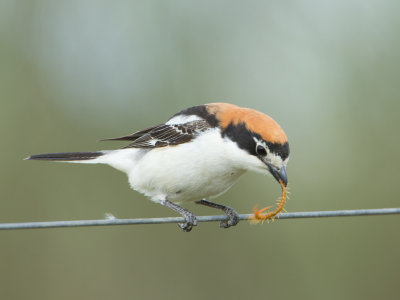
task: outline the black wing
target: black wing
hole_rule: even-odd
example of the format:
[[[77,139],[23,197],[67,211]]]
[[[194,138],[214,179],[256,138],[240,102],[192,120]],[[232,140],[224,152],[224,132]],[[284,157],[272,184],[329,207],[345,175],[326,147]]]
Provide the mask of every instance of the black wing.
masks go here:
[[[117,138],[107,139],[108,140],[131,140],[134,142],[123,148],[154,148],[180,144],[188,142],[192,140],[201,133],[211,128],[210,124],[204,120],[197,120],[181,124],[173,124],[169,125],[165,124],[160,124],[132,134],[127,136]]]
[[[150,127],[140,131],[134,133],[129,135],[120,137],[103,139],[100,141],[113,141],[126,140],[133,141],[144,135],[154,129],[162,125],[155,125],[157,126]]]

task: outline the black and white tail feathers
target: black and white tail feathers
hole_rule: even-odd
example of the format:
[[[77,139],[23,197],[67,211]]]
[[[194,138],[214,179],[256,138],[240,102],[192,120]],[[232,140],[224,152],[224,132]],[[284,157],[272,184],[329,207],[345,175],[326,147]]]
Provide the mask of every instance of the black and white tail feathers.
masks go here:
[[[32,155],[24,159],[27,160],[36,160],[57,161],[61,161],[68,162],[92,160],[97,158],[105,154],[105,152],[99,151],[95,152],[72,152],[58,153],[54,153],[42,154]]]

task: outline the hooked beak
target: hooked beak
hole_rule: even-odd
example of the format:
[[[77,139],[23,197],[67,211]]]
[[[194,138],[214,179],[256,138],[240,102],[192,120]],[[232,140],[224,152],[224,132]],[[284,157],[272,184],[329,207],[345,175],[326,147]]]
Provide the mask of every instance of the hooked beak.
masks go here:
[[[281,169],[279,170],[275,167],[270,164],[267,164],[268,167],[270,172],[276,180],[280,183],[281,180],[286,187],[287,185],[287,181],[288,183],[286,170],[285,166],[282,165]]]

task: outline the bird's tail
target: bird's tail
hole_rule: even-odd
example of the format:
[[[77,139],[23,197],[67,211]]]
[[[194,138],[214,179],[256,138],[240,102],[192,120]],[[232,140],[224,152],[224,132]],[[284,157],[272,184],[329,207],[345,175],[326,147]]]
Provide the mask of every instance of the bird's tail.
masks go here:
[[[97,159],[107,153],[106,151],[99,151],[95,152],[74,152],[54,153],[42,154],[32,155],[24,159],[27,160],[35,160],[56,161],[64,162],[87,163],[96,163],[100,162]]]

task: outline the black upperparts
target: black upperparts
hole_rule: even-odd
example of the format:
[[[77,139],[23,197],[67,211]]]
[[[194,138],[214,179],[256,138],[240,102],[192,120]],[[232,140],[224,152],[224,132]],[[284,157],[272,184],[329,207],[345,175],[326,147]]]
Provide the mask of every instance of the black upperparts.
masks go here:
[[[215,115],[209,113],[206,108],[206,105],[200,105],[198,106],[194,106],[183,110],[171,117],[171,119],[179,115],[195,115],[200,117],[207,121],[210,125],[211,127],[215,127],[218,126],[218,121],[215,116]]]

